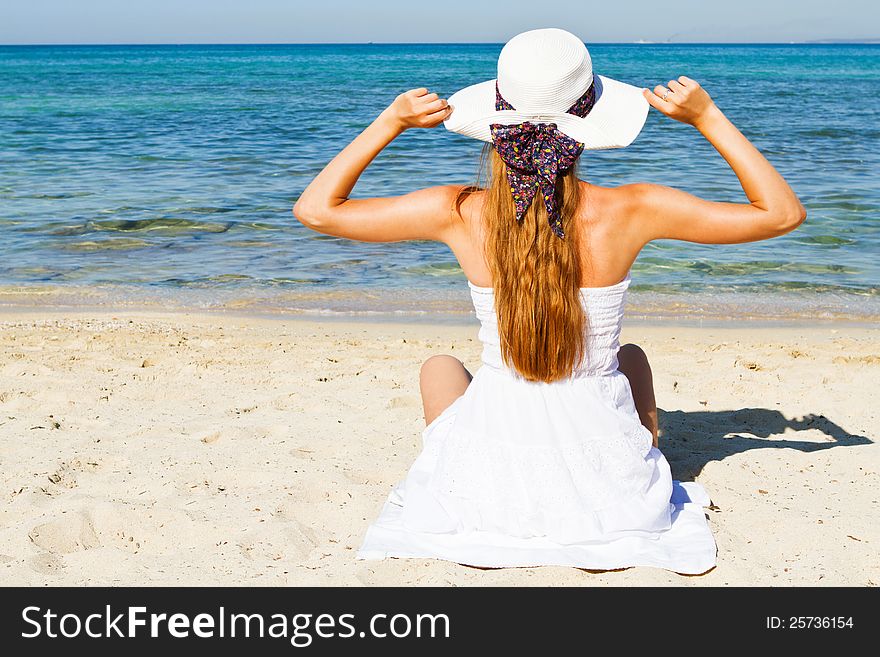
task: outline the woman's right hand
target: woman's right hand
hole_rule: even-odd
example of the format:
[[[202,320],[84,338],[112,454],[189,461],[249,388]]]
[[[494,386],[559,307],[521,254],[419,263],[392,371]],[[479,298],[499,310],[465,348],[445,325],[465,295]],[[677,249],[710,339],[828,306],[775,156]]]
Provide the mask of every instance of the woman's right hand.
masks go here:
[[[685,76],[681,76],[676,80],[670,80],[667,87],[658,84],[653,91],[643,88],[643,94],[650,105],[667,116],[681,122],[699,127],[700,122],[712,114],[716,107],[708,93],[701,87],[699,83]]]
[[[440,99],[436,93],[431,93],[425,88],[420,88],[401,93],[383,113],[388,115],[401,130],[412,128],[433,128],[451,116],[453,109],[445,99]]]

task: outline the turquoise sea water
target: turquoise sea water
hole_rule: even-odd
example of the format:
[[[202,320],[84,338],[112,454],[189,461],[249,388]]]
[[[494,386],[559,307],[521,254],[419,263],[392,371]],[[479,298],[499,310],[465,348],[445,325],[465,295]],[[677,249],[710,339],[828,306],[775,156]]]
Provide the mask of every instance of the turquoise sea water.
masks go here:
[[[0,302],[19,304],[151,303],[298,312],[431,314],[466,312],[469,303],[464,278],[446,247],[431,243],[364,244],[320,236],[297,224],[289,211],[298,194],[318,170],[401,91],[424,85],[446,96],[465,85],[493,77],[499,45],[262,45],[258,46],[160,46],[0,47]],[[733,246],[705,246],[667,241],[649,244],[633,268],[633,308],[644,315],[854,317],[880,317],[880,114],[875,96],[880,76],[880,45],[594,45],[591,50],[597,72],[649,87],[684,73],[701,81],[728,115],[788,178],[810,212],[806,223],[798,231],[768,242]],[[733,173],[696,131],[652,112],[639,139],[627,150],[586,153],[581,163],[581,177],[606,186],[644,180],[671,185],[718,201],[744,198]],[[428,185],[472,182],[482,145],[441,129],[409,132],[389,147],[359,181],[355,195],[393,195]]]

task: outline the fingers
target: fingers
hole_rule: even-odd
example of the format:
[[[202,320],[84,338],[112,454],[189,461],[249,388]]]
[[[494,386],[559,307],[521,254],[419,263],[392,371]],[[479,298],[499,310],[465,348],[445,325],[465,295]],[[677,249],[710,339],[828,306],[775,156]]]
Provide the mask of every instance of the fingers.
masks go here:
[[[450,117],[452,111],[450,107],[447,107],[440,111],[431,114],[424,117],[422,127],[429,128],[435,127],[439,125]]]
[[[643,95],[650,105],[665,115],[680,122],[696,126],[714,105],[710,97],[701,87],[699,83],[685,76],[681,76],[676,79],[670,79],[666,85],[656,85],[652,91],[646,88],[642,90]]]
[[[452,113],[452,105],[446,104],[448,103],[444,100],[442,101],[438,101],[444,104],[435,110],[436,111],[426,113],[425,116],[430,119],[442,117],[442,120],[446,120]]]
[[[431,102],[436,100],[439,98],[438,94],[429,92],[428,88],[418,88],[405,93],[415,100],[426,102]]]
[[[663,103],[666,105],[671,105],[670,98],[674,94],[674,91],[663,85],[656,85],[653,91],[654,95]]]
[[[432,113],[444,109],[449,103],[444,99],[440,99],[438,98],[426,103],[422,109],[426,113]],[[436,94],[432,94],[432,95],[436,96]]]
[[[410,127],[434,127],[451,116],[453,110],[446,99],[441,99],[437,93],[430,92],[426,87],[409,90],[403,94],[406,98],[405,105],[401,106],[404,119],[404,123]]]
[[[435,97],[434,99],[420,107],[419,111],[422,116],[422,122],[425,127],[434,127],[451,116],[452,109],[447,100],[438,98],[436,94],[429,94],[423,98]]]
[[[652,107],[663,113],[668,113],[672,108],[672,104],[662,99],[662,96],[646,88],[643,91],[643,95]],[[666,89],[659,84],[654,90],[664,90],[660,93],[665,93]]]
[[[693,88],[699,88],[699,84],[695,81],[685,76],[681,76],[677,79],[668,80],[667,86],[659,85],[655,86],[654,90],[654,94],[662,98],[666,95],[672,94]]]

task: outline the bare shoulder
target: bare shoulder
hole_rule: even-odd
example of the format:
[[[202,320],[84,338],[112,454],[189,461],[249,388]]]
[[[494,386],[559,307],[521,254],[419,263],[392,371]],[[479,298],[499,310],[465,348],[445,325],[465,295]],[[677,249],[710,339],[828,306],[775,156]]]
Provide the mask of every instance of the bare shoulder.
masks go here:
[[[419,190],[408,195],[414,205],[419,207],[423,216],[433,217],[434,228],[432,232],[432,238],[449,244],[460,241],[473,233],[479,222],[485,190],[475,187],[459,184],[457,185],[442,185]]]
[[[471,231],[479,225],[485,196],[485,190],[479,187],[467,185],[452,185],[452,209],[456,224]]]
[[[599,229],[604,225],[614,225],[618,231],[624,222],[628,222],[640,214],[639,210],[647,203],[647,197],[652,193],[651,186],[643,183],[630,184],[614,187],[598,185],[581,181],[582,197],[581,203],[583,210],[582,217],[593,230]]]
[[[766,219],[766,211],[751,204],[710,201],[681,190],[657,184],[639,183],[625,185],[615,188],[596,188],[594,195],[602,200],[601,206],[605,216],[598,222],[598,226],[609,226],[609,231],[613,232],[618,243],[626,241],[634,250],[655,239],[673,239],[704,244],[729,244],[767,239],[792,230],[803,217],[802,213],[774,221]]]
[[[684,193],[659,184],[639,182],[626,184],[614,187],[604,187],[588,184],[587,203],[595,208],[598,224],[611,223],[618,234],[626,233],[637,242],[646,242],[652,238],[652,231],[665,213],[675,209],[685,202]]]
[[[466,187],[462,185],[442,185],[422,189],[412,192],[407,195],[413,210],[425,218],[431,217],[435,228],[433,232],[435,238],[444,241],[449,237],[449,233],[460,227],[466,211],[473,204],[466,192]]]
[[[448,215],[460,219],[472,213],[474,209],[481,207],[483,189],[462,185],[442,185],[423,189],[413,193],[414,196],[418,195],[423,202],[429,203],[435,208],[439,215]]]
[[[612,261],[634,259],[646,242],[650,240],[650,228],[651,220],[649,208],[657,204],[656,194],[660,186],[647,183],[635,183],[612,187],[601,186],[589,183],[583,183],[582,203],[583,211],[582,218],[585,223],[585,228],[593,238],[594,245],[604,244],[616,254],[605,259]],[[593,253],[594,259],[599,254]]]
[[[455,185],[441,185],[421,189],[411,192],[407,195],[411,201],[433,208],[436,213],[442,215],[454,209],[459,190],[461,186]]]
[[[606,213],[614,215],[617,219],[638,214],[639,211],[651,205],[657,198],[663,194],[664,186],[648,183],[632,183],[614,187],[604,187],[588,183],[588,195],[594,202],[598,202]]]
[[[455,199],[457,208],[466,208],[469,212],[474,208],[481,207],[483,198],[485,195],[485,189],[471,185],[451,185],[450,187],[453,191],[453,196]]]

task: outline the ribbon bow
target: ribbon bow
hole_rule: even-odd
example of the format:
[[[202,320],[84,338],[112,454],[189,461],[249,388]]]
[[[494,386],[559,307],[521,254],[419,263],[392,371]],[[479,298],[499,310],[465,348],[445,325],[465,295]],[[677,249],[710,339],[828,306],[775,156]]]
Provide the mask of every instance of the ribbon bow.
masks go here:
[[[571,168],[584,149],[584,145],[559,131],[555,123],[539,124],[528,121],[511,125],[490,124],[492,141],[498,154],[507,166],[507,178],[515,204],[517,221],[521,221],[538,191],[542,193],[551,229],[559,238],[564,238],[561,217],[556,201],[557,176]],[[587,91],[567,112],[584,118],[589,112],[595,101],[594,85],[590,85]],[[515,109],[499,93],[496,81],[496,111]]]

